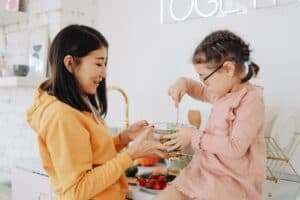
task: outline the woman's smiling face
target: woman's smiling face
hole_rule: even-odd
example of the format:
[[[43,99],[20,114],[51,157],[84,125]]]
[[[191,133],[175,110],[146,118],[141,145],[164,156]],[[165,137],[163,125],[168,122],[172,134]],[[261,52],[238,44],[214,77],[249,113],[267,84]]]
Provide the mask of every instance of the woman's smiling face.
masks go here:
[[[106,77],[106,72],[107,52],[107,48],[104,47],[99,49],[92,51],[87,55],[81,58],[80,57],[79,63],[74,69],[74,75],[76,78],[79,84],[80,89],[83,94],[90,95],[96,94],[97,87],[98,87],[100,82]]]

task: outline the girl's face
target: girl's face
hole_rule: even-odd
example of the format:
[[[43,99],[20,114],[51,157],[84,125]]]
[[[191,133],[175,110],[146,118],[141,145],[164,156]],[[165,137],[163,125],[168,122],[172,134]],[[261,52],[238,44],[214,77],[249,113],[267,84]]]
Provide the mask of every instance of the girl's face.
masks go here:
[[[92,51],[87,55],[81,58],[79,63],[74,69],[74,73],[73,73],[79,83],[80,89],[83,94],[90,95],[96,94],[96,90],[99,85],[99,84],[106,76],[106,66],[105,64],[107,60],[107,48],[103,47],[102,48]]]
[[[218,97],[222,96],[229,92],[237,82],[237,78],[234,75],[235,67],[233,63],[229,61],[226,61],[221,65],[214,67],[217,64],[211,63],[213,62],[197,64],[195,65],[195,69],[199,75],[201,82],[206,85],[209,92],[217,96]],[[218,67],[218,71],[215,71],[216,67]]]

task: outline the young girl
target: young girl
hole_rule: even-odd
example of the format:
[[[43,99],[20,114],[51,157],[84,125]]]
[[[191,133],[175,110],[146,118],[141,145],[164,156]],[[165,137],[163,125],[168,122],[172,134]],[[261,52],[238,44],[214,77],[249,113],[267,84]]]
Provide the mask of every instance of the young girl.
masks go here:
[[[139,157],[155,154],[163,157],[160,150],[164,150],[164,146],[159,143],[147,139],[148,135],[153,131],[153,127],[149,127],[146,121],[137,122],[113,138],[108,128],[103,121],[107,111],[106,90],[106,85],[105,81],[107,60],[108,42],[98,31],[90,27],[77,25],[70,25],[59,32],[51,44],[49,55],[49,60],[51,67],[51,77],[38,88],[33,105],[27,113],[28,122],[38,135],[38,143],[43,166],[50,178],[52,187],[59,199],[66,200],[120,200],[124,199],[127,192],[127,183],[123,172],[132,165],[132,160]],[[131,146],[120,154],[116,154],[132,140],[134,140]]]
[[[208,102],[213,105],[206,128],[202,131],[195,130],[187,127],[179,127],[177,133],[169,138],[173,139],[167,143],[169,150],[187,147],[190,143],[195,151],[192,161],[166,190],[160,193],[155,199],[163,200],[168,199],[176,200],[183,199],[212,200],[261,200],[262,184],[265,179],[265,168],[266,156],[263,129],[264,125],[264,105],[262,88],[251,84],[249,80],[258,73],[259,68],[250,58],[249,46],[240,37],[229,31],[216,31],[207,36],[196,49],[193,56],[193,63],[202,83],[186,78],[180,78],[169,88],[169,94],[177,105],[185,94],[204,102]]]

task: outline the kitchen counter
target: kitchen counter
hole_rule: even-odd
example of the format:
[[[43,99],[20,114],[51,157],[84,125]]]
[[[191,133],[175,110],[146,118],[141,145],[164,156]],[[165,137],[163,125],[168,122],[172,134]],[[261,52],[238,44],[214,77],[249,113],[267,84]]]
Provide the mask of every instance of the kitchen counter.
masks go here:
[[[43,169],[41,160],[38,158],[32,158],[28,159],[23,159],[19,160],[15,163],[15,167],[18,169],[37,174],[48,177],[47,173]]]
[[[16,169],[39,175],[43,177],[48,177],[47,173],[44,170],[41,163],[40,159],[36,158],[32,158],[34,159],[28,159],[18,160],[15,165]],[[129,188],[127,197],[128,199],[139,200],[152,200],[155,195],[142,191],[136,186],[129,185]],[[140,174],[153,171],[154,168],[160,166],[164,166],[164,164],[160,163],[159,164],[153,167],[138,167],[138,174]]]
[[[127,197],[128,199],[137,200],[152,200],[155,195],[153,194],[148,193],[140,190],[135,186],[133,186],[129,185],[129,187]]]

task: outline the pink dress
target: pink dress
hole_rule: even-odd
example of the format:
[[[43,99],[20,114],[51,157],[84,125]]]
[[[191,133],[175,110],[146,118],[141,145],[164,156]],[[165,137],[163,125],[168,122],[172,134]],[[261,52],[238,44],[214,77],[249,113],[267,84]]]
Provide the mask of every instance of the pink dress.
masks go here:
[[[186,78],[188,85],[188,94],[194,98],[202,101],[211,102],[213,106],[207,125],[204,131],[195,131],[193,134],[192,143],[195,153],[191,162],[172,183],[176,189],[192,199],[203,200],[260,200],[262,197],[262,184],[266,177],[266,155],[264,135],[263,131],[264,123],[264,116],[265,108],[263,99],[262,88],[249,83],[240,91],[229,93],[222,97],[217,99],[211,96],[203,85],[197,82]]]

